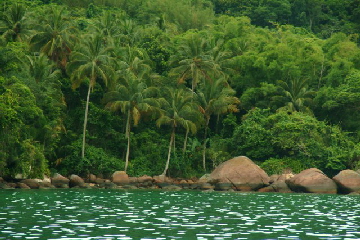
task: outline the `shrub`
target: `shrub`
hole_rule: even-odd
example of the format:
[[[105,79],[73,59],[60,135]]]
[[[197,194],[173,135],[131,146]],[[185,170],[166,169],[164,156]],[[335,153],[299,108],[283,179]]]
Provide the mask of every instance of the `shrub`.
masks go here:
[[[83,176],[85,176],[90,173],[97,175],[110,176],[114,171],[123,170],[124,168],[124,162],[119,159],[112,156],[106,152],[101,148],[96,147],[91,145],[87,145],[85,149],[85,158],[81,158],[80,156],[82,144],[81,140],[79,140],[74,142],[70,145],[66,149],[69,154],[59,163],[59,172],[64,175],[77,174]]]

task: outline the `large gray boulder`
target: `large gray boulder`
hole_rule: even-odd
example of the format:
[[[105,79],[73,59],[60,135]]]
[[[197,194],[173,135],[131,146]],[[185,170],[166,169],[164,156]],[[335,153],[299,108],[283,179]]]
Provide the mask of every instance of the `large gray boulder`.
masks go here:
[[[303,171],[291,178],[285,180],[286,183],[292,191],[296,192],[315,193],[322,193],[337,194],[337,187],[334,181],[326,176],[322,171],[316,168],[311,168]]]
[[[340,172],[335,176],[334,175],[333,179],[337,185],[340,193],[345,193],[360,192],[360,174],[352,170],[344,170]]]
[[[220,164],[210,175],[211,181],[221,183],[231,183],[237,190],[242,191],[252,191],[257,190],[265,186],[269,185],[269,177],[265,171],[248,158],[244,156],[239,156],[241,157],[236,157]]]

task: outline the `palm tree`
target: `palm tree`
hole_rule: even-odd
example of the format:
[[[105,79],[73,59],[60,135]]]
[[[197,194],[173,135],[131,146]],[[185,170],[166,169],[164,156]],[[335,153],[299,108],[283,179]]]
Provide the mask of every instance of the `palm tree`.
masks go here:
[[[126,45],[134,46],[140,36],[139,28],[138,26],[133,20],[122,17],[118,22],[121,34],[119,36],[119,40],[120,40],[119,44],[121,44],[123,46],[128,46]]]
[[[152,69],[150,65],[151,62],[146,52],[139,48],[127,46],[125,47],[119,47],[115,49],[116,67],[119,74],[127,74],[134,75],[134,77],[141,79],[149,86],[154,84],[156,79],[158,76],[152,72]]]
[[[106,107],[112,111],[120,111],[126,114],[127,116],[125,135],[127,139],[127,149],[125,163],[125,171],[127,171],[130,153],[130,137],[132,121],[134,126],[136,126],[141,118],[141,114],[145,112],[155,111],[157,104],[156,96],[158,95],[158,89],[147,84],[147,79],[151,74],[151,67],[146,64],[146,60],[142,59],[143,54],[139,49],[127,47],[128,48],[122,49],[122,53],[117,62],[118,71],[117,72],[118,80],[114,90],[109,92],[104,96],[104,100],[107,104]]]
[[[308,89],[308,81],[305,79],[294,79],[287,82],[289,83],[282,81],[278,81],[279,86],[282,91],[283,91],[284,95],[284,96],[279,97],[287,101],[285,106],[280,109],[284,109],[288,111],[297,111],[312,114],[312,112],[309,106],[315,93],[312,91]]]
[[[236,92],[232,89],[224,78],[219,78],[211,84],[202,84],[197,93],[197,99],[199,103],[199,106],[204,117],[205,123],[204,137],[203,148],[203,167],[206,172],[206,145],[207,133],[210,120],[212,115],[218,115],[233,112],[237,112],[238,110],[237,106],[240,102],[238,98],[234,96]]]
[[[64,10],[65,12],[65,8],[53,7],[48,8],[48,14],[39,19],[39,23],[35,27],[36,31],[33,35],[30,40],[30,45],[32,50],[41,52],[45,54],[52,60],[58,64],[64,70],[69,56],[73,49],[75,42],[77,42],[77,37],[75,36],[76,30],[65,17]]]
[[[159,128],[163,125],[169,125],[171,128],[171,133],[169,145],[168,155],[164,171],[163,170],[162,176],[165,176],[169,167],[169,165],[172,148],[174,144],[176,128],[180,126],[190,131],[194,134],[197,130],[197,126],[194,119],[197,119],[196,115],[199,113],[194,103],[192,93],[187,89],[180,89],[164,88],[164,98],[160,99],[162,111],[162,115],[157,119],[156,123]]]
[[[141,118],[142,113],[151,111],[155,110],[157,104],[156,97],[157,89],[153,87],[148,87],[141,79],[137,78],[133,75],[127,75],[123,76],[116,86],[115,90],[109,92],[105,94],[104,101],[107,102],[106,107],[112,111],[120,111],[125,114],[127,119],[126,124],[125,136],[127,139],[127,147],[125,163],[125,171],[127,171],[129,161],[130,151],[130,139],[131,127],[132,125],[137,126]]]
[[[187,80],[191,80],[191,90],[194,92],[197,85],[202,79],[206,79],[211,82],[213,80],[212,76],[221,73],[220,67],[214,60],[214,54],[209,47],[209,43],[207,38],[196,33],[190,33],[190,34],[181,39],[178,47],[176,50],[177,54],[174,54],[171,59],[171,64],[175,66],[170,74],[178,77],[178,82],[183,83]]]
[[[109,41],[113,41],[111,40],[119,37],[121,32],[120,30],[118,16],[115,15],[109,11],[106,11],[103,15],[96,19],[94,23],[91,27],[99,34],[101,35]]]
[[[110,57],[109,53],[111,50],[111,48],[104,46],[103,38],[99,35],[88,35],[78,49],[71,54],[70,61],[67,65],[66,69],[71,78],[74,88],[79,87],[82,82],[86,79],[90,80],[89,81],[86,103],[84,121],[82,150],[81,157],[84,158],[85,150],[85,141],[87,122],[89,102],[91,90],[95,85],[97,80],[100,79],[107,84],[111,75],[113,71],[110,64]]]
[[[5,40],[13,42],[16,41],[23,41],[22,36],[24,33],[24,23],[26,12],[26,7],[23,5],[19,3],[15,3],[9,7],[1,16],[0,27],[0,32],[5,39]]]
[[[41,54],[38,56],[26,56],[26,61],[24,65],[28,68],[30,75],[34,78],[37,83],[41,82],[45,82],[48,80],[54,79],[59,77],[60,73],[59,69],[55,69],[55,64],[50,61],[45,54]]]
[[[50,60],[46,55],[42,54],[38,56],[26,56],[23,63],[25,68],[30,76],[24,79],[26,85],[30,87],[32,92],[36,98],[36,103],[43,111],[47,119],[46,124],[38,133],[42,135],[43,141],[43,147],[47,154],[55,154],[54,148],[57,146],[56,142],[60,137],[60,133],[66,129],[63,123],[62,109],[66,108],[66,104],[63,92],[61,90],[61,84],[60,79],[61,75],[61,71],[55,67],[55,63]]]

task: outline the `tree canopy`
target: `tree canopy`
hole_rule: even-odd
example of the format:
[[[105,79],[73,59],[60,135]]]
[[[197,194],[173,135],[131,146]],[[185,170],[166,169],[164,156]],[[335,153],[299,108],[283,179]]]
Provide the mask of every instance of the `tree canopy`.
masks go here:
[[[290,168],[294,173],[310,167],[316,167],[330,174],[334,174],[343,169],[360,169],[360,150],[359,93],[360,75],[359,20],[360,6],[358,0],[334,1],[279,0],[251,1],[221,0],[134,0],[84,0],[80,1],[60,0],[3,0],[0,7],[0,176],[12,178],[21,173],[25,177],[41,177],[45,174],[55,173],[84,175],[92,173],[106,177],[114,171],[124,169],[132,175],[168,175],[174,177],[198,177],[231,157],[245,154],[270,173],[279,173]]]

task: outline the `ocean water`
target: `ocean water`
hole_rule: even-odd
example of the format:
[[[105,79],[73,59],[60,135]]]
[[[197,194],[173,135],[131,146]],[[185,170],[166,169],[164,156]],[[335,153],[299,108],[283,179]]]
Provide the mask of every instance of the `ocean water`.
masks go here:
[[[284,194],[275,193],[208,192],[192,191],[179,191],[135,190],[127,191],[123,190],[87,189],[82,190],[64,189],[50,189],[48,190],[0,190],[0,239],[103,239],[253,239],[360,239],[360,196],[352,195]]]

